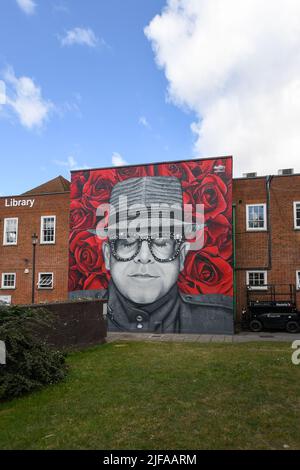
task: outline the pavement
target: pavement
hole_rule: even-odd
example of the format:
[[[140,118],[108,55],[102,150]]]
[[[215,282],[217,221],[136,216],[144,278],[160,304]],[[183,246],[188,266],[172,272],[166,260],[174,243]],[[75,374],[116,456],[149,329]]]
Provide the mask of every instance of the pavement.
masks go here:
[[[124,341],[141,341],[164,342],[162,341],[171,342],[198,342],[205,343],[209,342],[220,343],[239,343],[263,341],[272,342],[286,342],[291,343],[296,340],[300,340],[300,333],[296,334],[291,334],[284,332],[263,332],[259,333],[245,332],[241,332],[234,335],[226,335],[218,334],[220,335],[204,334],[167,334],[139,333],[107,332],[107,342]]]

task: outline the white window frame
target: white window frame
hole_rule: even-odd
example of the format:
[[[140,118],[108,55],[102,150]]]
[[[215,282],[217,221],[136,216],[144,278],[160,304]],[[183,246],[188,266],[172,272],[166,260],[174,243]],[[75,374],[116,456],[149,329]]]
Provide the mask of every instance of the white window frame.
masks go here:
[[[250,270],[246,272],[246,284],[248,289],[253,290],[267,290],[268,288],[267,284],[268,282],[267,280],[268,272],[263,270]],[[249,281],[250,277],[250,273],[253,274],[257,273],[262,274],[263,272],[264,276],[264,285],[256,286],[254,286],[250,285]]]
[[[46,216],[41,216],[40,231],[40,244],[43,245],[52,245],[56,243],[56,216],[54,215],[44,215]],[[54,240],[52,241],[47,241],[43,240],[43,233],[44,219],[48,219],[46,218],[53,218],[54,220]]]
[[[299,292],[300,288],[300,270],[296,270],[296,290],[298,290]]]
[[[246,204],[246,230],[251,232],[254,231],[254,232],[259,231],[267,231],[267,207],[266,203],[257,203],[253,204]],[[258,206],[263,206],[264,214],[264,226],[255,228],[249,227],[249,208],[251,207],[255,207]]]
[[[37,285],[38,289],[43,290],[53,290],[54,288],[54,273],[52,272],[39,272],[38,275],[38,283]],[[41,276],[44,275],[51,275],[52,277],[52,286],[50,287],[47,286],[43,287],[40,286]]]
[[[296,208],[297,210],[297,205],[299,205],[300,207],[300,201],[294,201],[293,205],[294,213],[294,229],[296,230],[300,230],[300,224],[298,227],[297,222],[297,213]]]
[[[16,289],[16,273],[2,273],[1,280],[1,289],[6,290],[12,290]],[[5,286],[4,283],[4,277],[7,276],[14,276],[14,285],[12,286]]]
[[[3,245],[6,246],[16,246],[18,242],[18,229],[19,221],[18,217],[12,217],[10,218],[4,218],[4,222],[3,237]],[[11,242],[11,243],[6,241],[6,232],[8,221],[12,221],[10,220],[15,220],[16,222],[16,238],[15,242]]]

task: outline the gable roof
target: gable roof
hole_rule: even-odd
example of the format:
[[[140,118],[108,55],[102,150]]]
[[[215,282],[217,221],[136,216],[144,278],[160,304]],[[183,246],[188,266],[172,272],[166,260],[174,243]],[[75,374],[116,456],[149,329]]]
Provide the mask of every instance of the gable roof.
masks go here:
[[[53,179],[22,194],[23,195],[28,195],[33,194],[37,195],[39,194],[56,193],[69,192],[70,190],[70,182],[62,176],[61,175]]]

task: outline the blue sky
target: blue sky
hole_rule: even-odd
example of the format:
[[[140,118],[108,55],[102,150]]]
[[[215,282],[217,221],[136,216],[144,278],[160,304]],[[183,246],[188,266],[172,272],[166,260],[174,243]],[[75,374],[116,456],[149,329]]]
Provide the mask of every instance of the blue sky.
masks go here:
[[[0,107],[1,163],[1,195],[18,194],[60,174],[69,177],[69,168],[112,166],[112,155],[130,164],[186,158],[192,156],[194,137],[190,130],[191,116],[167,101],[167,82],[163,72],[157,67],[151,45],[144,33],[144,29],[156,14],[160,13],[165,4],[163,0],[100,0],[35,0],[34,4],[29,0],[2,0],[0,20],[0,77],[6,84],[6,92],[9,102]],[[31,111],[35,117],[30,117],[17,101],[16,95],[21,77],[28,77],[27,86],[40,87],[40,95]],[[76,28],[88,29],[92,35],[87,36],[85,44],[74,43],[74,35],[67,34]],[[39,105],[45,106],[44,111],[39,112]]]
[[[0,23],[0,80],[1,194],[17,194],[60,174],[68,177],[70,168],[110,166],[124,162],[131,164],[155,161],[179,160],[194,157],[234,155],[234,176],[256,171],[259,175],[276,174],[279,168],[293,168],[300,173],[299,151],[300,147],[300,0],[130,0],[129,0],[1,0]],[[3,104],[4,85],[6,89],[6,100]]]

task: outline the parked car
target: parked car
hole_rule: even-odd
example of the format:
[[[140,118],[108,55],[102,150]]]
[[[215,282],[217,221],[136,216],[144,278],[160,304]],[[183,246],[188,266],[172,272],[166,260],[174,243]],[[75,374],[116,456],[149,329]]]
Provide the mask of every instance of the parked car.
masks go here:
[[[247,291],[247,308],[243,309],[242,314],[242,327],[250,330],[254,332],[259,332],[263,330],[285,330],[290,333],[296,333],[300,331],[300,313],[297,309],[296,304],[296,290],[293,284],[285,285],[280,285],[267,285],[263,290],[256,289],[248,286]]]

